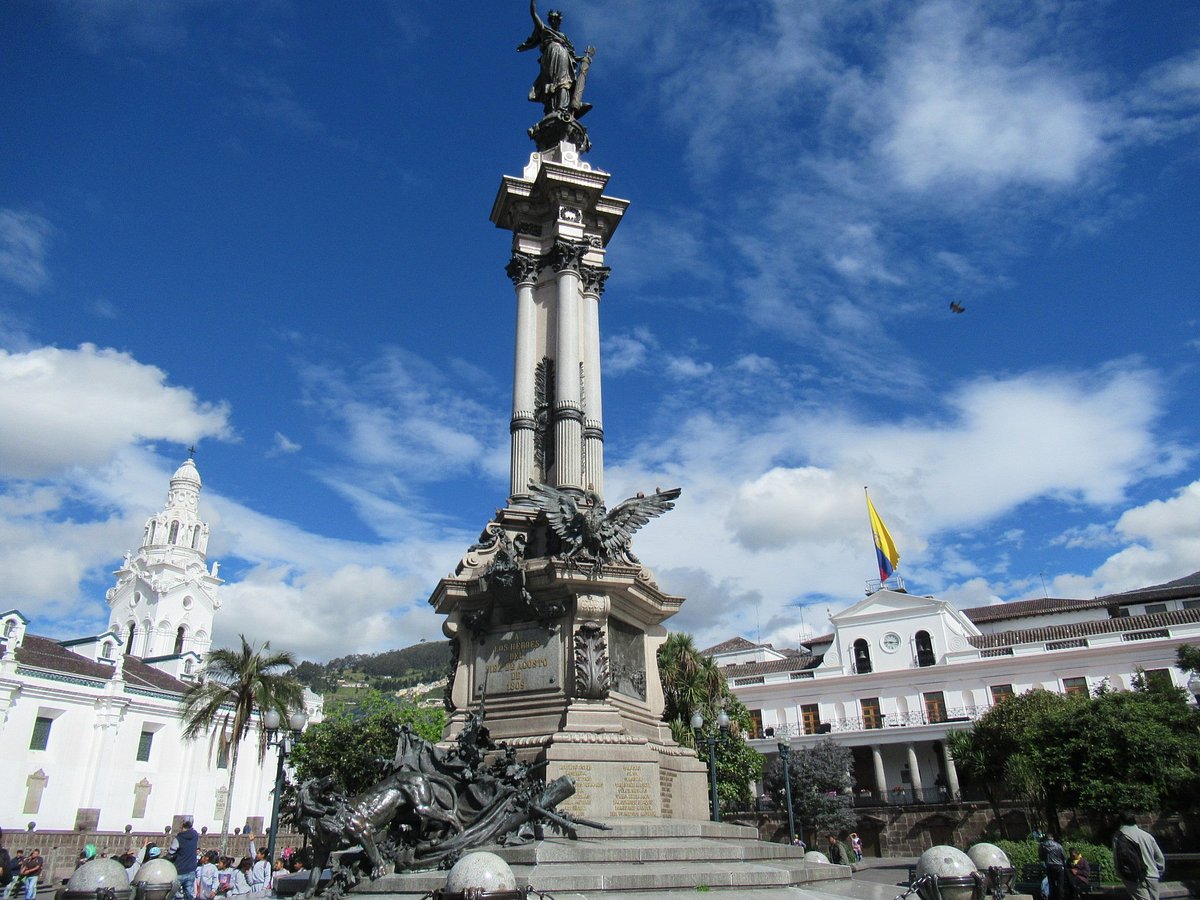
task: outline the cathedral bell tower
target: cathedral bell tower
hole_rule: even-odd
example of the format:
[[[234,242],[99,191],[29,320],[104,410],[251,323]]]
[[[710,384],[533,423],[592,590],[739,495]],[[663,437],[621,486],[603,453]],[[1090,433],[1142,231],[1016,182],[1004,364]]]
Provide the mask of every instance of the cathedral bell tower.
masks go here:
[[[171,479],[165,508],[147,520],[141,546],[136,554],[127,553],[121,567],[115,573],[118,583],[105,594],[110,610],[110,629],[124,638],[126,654],[149,658],[181,655],[190,652],[203,655],[211,645],[213,616],[220,603],[215,591],[222,581],[217,574],[219,564],[214,562],[209,570],[206,555],[210,527],[198,517],[201,478],[191,457],[181,464]]]

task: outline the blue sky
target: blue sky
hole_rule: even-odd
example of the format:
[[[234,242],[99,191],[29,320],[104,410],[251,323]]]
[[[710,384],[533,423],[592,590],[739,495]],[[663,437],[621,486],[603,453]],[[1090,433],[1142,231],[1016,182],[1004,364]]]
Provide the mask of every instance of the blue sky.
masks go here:
[[[608,191],[633,203],[608,252],[613,271],[602,306],[609,503],[656,485],[684,488],[677,510],[640,532],[635,547],[666,590],[690,598],[674,622],[707,644],[738,634],[790,644],[860,596],[874,570],[863,485],[896,538],[909,588],[967,606],[1043,595],[1088,596],[1170,580],[1200,568],[1197,364],[1200,360],[1200,5],[1188,2],[736,2],[562,2],[573,41],[598,47],[588,84],[591,164],[613,173]],[[290,3],[283,0],[15,0],[0,14],[0,561],[6,606],[23,609],[39,632],[65,636],[102,628],[110,574],[165,497],[167,479],[194,441],[225,592],[216,640],[244,632],[313,659],[400,646],[441,633],[425,601],[506,496],[513,315],[507,240],[487,219],[501,175],[521,173],[538,108],[525,100],[537,58],[513,50],[531,30],[524,3]]]

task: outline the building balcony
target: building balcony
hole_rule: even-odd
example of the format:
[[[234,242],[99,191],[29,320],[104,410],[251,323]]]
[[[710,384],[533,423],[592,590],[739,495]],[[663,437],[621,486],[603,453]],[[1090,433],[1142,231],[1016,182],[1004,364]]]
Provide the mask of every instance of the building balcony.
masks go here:
[[[921,711],[881,714],[877,717],[849,717],[833,719],[817,723],[815,729],[807,730],[799,723],[787,723],[764,728],[758,739],[787,738],[809,735],[839,734],[883,730],[900,727],[963,723],[973,722],[989,710],[991,706],[967,706],[963,707],[951,707],[939,712]]]

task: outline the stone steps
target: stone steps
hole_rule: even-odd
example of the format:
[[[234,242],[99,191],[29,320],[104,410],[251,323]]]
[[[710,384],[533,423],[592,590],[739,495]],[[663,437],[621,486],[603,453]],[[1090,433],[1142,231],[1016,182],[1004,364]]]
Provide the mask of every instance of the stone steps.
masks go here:
[[[756,840],[754,828],[705,822],[648,819],[612,821],[612,831],[602,832],[582,828],[579,841],[556,837],[526,846],[492,849],[510,864],[519,884],[550,893],[557,898],[618,893],[623,900],[637,900],[637,895],[652,893],[661,900],[676,890],[694,897],[696,890],[748,894],[758,900],[773,900],[774,892],[790,890],[796,885],[818,886],[825,881],[848,879],[849,867],[805,863],[798,848]],[[419,897],[444,885],[445,872],[395,874],[355,888],[354,893],[385,894],[398,897]],[[802,893],[781,893],[778,897],[801,898]]]

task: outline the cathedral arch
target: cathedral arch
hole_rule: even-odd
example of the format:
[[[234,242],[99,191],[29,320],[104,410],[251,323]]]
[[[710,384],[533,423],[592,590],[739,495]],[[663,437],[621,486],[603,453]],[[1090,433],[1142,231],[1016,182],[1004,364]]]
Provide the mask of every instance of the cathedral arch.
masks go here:
[[[143,637],[141,642],[142,656],[146,656],[150,655],[154,631],[152,622],[148,619],[142,622]]]
[[[168,535],[167,543],[172,544],[176,544],[178,540],[180,525],[179,521],[174,519],[171,524]]]
[[[197,524],[192,531],[192,536],[190,545],[192,549],[198,549],[200,540],[201,532],[200,525]]]
[[[133,620],[129,620],[127,628],[128,630],[127,634],[125,652],[128,655],[132,655],[133,651],[136,633],[136,624]]]
[[[186,627],[181,625],[176,631],[173,652],[175,655],[182,654],[186,635]]]

